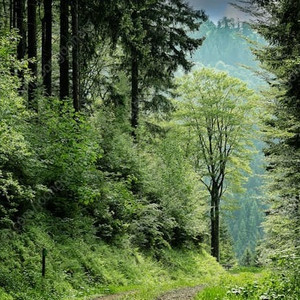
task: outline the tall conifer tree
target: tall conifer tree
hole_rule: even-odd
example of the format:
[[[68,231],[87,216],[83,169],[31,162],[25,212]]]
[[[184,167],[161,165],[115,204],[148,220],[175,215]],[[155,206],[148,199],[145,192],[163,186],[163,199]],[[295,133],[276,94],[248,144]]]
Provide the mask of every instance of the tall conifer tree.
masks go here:
[[[29,107],[36,109],[37,109],[35,101],[34,102],[35,96],[36,87],[37,73],[37,23],[36,16],[37,4],[37,0],[28,0],[27,9],[28,7],[28,15],[27,13],[28,18],[27,22],[28,26],[28,51],[29,67],[33,78],[29,84],[28,89],[28,97]]]
[[[69,97],[69,0],[61,0],[60,3],[60,59],[59,63],[60,67],[60,99],[62,100]]]
[[[52,17],[53,19],[52,12],[52,0],[43,0],[44,12],[44,17],[42,23],[42,68],[43,84],[45,92],[44,92],[46,96],[52,96]]]

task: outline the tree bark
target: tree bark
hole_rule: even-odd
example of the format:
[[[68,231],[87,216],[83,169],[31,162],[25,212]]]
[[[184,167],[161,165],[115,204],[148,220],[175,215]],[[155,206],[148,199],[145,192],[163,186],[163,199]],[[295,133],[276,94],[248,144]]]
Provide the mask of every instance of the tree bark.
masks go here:
[[[20,38],[17,48],[17,56],[18,60],[23,60],[25,56],[26,50],[26,31],[24,25],[25,4],[25,0],[17,0],[15,1],[14,18],[14,22],[18,31]],[[22,94],[24,93],[24,73],[23,71],[19,71],[18,75],[21,80],[21,85],[19,89],[19,93]]]
[[[61,0],[60,3],[60,59],[59,63],[60,67],[60,99],[62,100],[69,97],[69,0]]]
[[[37,84],[37,60],[36,62],[37,56],[37,29],[36,18],[37,0],[28,0],[28,6],[27,4],[28,14],[28,50],[29,68],[33,77],[28,86],[28,106],[33,109],[37,111],[37,103],[35,103],[35,96]]]
[[[0,18],[3,20],[0,20],[0,24],[2,28],[3,25],[3,28],[7,29],[10,25],[10,19],[11,21],[10,14],[10,4],[11,2],[7,3],[7,0],[3,0],[2,2],[1,9],[1,14]],[[7,4],[8,4],[8,8],[7,9]]]
[[[78,17],[78,0],[72,0],[71,12],[72,16],[72,71],[73,93],[73,106],[76,112],[80,111],[79,92],[79,59],[78,55],[79,51],[79,44]]]
[[[15,27],[14,16],[15,6],[15,2],[14,0],[10,0],[10,8],[9,6],[10,12],[10,30],[14,28]]]
[[[15,5],[15,22],[20,38],[17,49],[17,56],[19,60],[21,60],[25,57],[26,45],[26,32],[24,26],[24,18],[25,4],[24,0],[16,0]]]
[[[220,250],[219,246],[220,236],[220,221],[219,206],[220,200],[218,196],[218,187],[213,184],[212,190],[211,193],[211,253],[213,257],[215,257],[218,262],[220,261]]]
[[[42,23],[42,28],[43,26],[42,33],[42,71],[44,91],[45,96],[52,96],[52,17],[53,19],[52,12],[52,0],[44,0],[44,17]]]
[[[134,138],[136,139],[136,131],[138,127],[139,121],[139,89],[138,82],[139,78],[138,65],[138,59],[136,49],[132,48],[131,55],[132,64],[131,69],[131,82],[132,86],[131,91],[131,119],[132,133]]]

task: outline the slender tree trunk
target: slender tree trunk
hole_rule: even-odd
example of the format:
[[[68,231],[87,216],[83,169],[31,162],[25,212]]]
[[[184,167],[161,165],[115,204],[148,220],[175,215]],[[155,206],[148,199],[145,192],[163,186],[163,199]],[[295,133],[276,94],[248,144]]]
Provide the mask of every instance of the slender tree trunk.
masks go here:
[[[15,6],[16,26],[17,27],[20,38],[20,39],[17,50],[17,56],[19,60],[21,60],[25,57],[26,45],[26,32],[24,26],[24,20],[25,4],[24,0],[16,0]]]
[[[14,20],[14,14],[15,8],[14,10],[15,4],[14,6],[15,1],[14,0],[10,0],[10,30],[14,28],[15,27]]]
[[[29,84],[28,89],[28,104],[30,108],[37,110],[37,103],[35,103],[35,96],[37,84],[36,82],[37,80],[37,60],[36,62],[37,56],[37,29],[36,18],[37,0],[28,0],[28,6],[27,4],[28,12],[28,57],[30,61],[29,64],[29,68],[33,77],[34,77]]]
[[[6,30],[7,29],[10,23],[10,10],[7,10],[10,9],[10,0],[9,3],[9,8],[7,9],[7,0],[3,0],[2,3],[1,15],[1,19],[3,19],[2,23],[0,19],[0,23],[2,27],[3,26]]]
[[[73,93],[73,105],[76,112],[80,111],[79,92],[79,63],[78,59],[79,59],[78,55],[79,51],[79,45],[78,18],[78,0],[72,0],[72,6],[71,10],[72,16],[72,66],[72,71]]]
[[[62,100],[69,97],[69,0],[61,0],[60,3],[60,59],[59,63],[60,67],[60,99]]]
[[[220,261],[220,251],[219,247],[220,235],[220,224],[219,203],[220,203],[218,195],[218,190],[216,186],[212,186],[211,199],[211,253],[213,257],[215,257],[218,262]]]
[[[137,54],[135,49],[132,49],[131,57],[132,61],[131,72],[131,82],[132,86],[131,91],[131,119],[132,133],[134,138],[136,138],[136,130],[138,126],[139,122],[139,89],[138,82],[139,78],[138,65],[138,59]]]
[[[12,0],[12,10],[13,8],[12,15],[12,28],[17,28],[17,1],[19,0]]]
[[[20,40],[17,47],[17,56],[18,60],[20,60],[24,59],[26,51],[26,32],[24,26],[25,1],[23,0],[16,0],[15,5],[15,20],[16,28],[18,29],[18,33],[20,37]],[[19,90],[20,94],[23,94],[24,90],[24,72],[20,71],[19,74],[19,79],[20,77],[22,83],[21,86]]]
[[[44,0],[44,16],[42,24],[42,71],[44,91],[45,96],[52,96],[52,17],[53,19],[52,12],[52,0]]]
[[[11,32],[15,27],[16,29],[16,0],[10,0],[10,28]],[[12,76],[16,75],[15,74],[15,70],[12,66],[10,70]]]

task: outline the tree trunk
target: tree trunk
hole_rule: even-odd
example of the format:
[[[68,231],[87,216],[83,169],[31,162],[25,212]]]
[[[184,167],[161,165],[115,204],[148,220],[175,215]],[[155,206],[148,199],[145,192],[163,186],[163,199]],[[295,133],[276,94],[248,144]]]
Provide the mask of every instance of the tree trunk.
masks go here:
[[[24,26],[24,18],[25,4],[24,0],[16,0],[15,7],[15,23],[18,30],[18,33],[20,37],[20,40],[18,44],[17,51],[17,56],[19,60],[20,60],[24,59],[25,55],[26,47],[26,32]]]
[[[136,139],[136,130],[138,126],[139,108],[139,100],[138,79],[138,59],[136,50],[133,48],[131,52],[131,58],[132,62],[131,71],[131,81],[132,85],[131,94],[131,119],[132,133],[134,138]]]
[[[61,0],[60,3],[60,59],[59,63],[60,67],[60,99],[62,100],[69,97],[69,0]]]
[[[219,203],[220,203],[218,195],[218,190],[216,186],[212,186],[211,199],[211,255],[216,258],[216,259],[219,263],[220,259],[220,251],[219,247],[220,235],[220,223],[219,218],[220,220],[219,209]]]
[[[10,29],[13,29],[15,26],[15,0],[10,0]]]
[[[42,23],[42,28],[43,26],[42,33],[42,71],[44,91],[45,96],[52,96],[52,17],[52,0],[44,0],[44,17]]]
[[[37,84],[36,85],[37,75],[37,34],[36,14],[37,4],[37,0],[28,0],[28,7],[27,5],[28,11],[28,50],[29,68],[33,77],[34,77],[30,82],[28,88],[28,104],[30,108],[37,110],[37,103],[35,103],[35,95]]]
[[[0,18],[3,20],[0,20],[0,26],[6,29],[7,29],[10,23],[10,0],[7,9],[7,0],[3,0],[2,2],[0,14]]]
[[[23,0],[16,0],[15,5],[15,17],[14,21],[18,30],[18,35],[19,33],[20,39],[17,48],[17,56],[18,60],[23,60],[25,56],[26,48],[26,32],[24,26],[24,19],[25,5],[25,1]],[[21,80],[21,85],[19,89],[20,94],[23,94],[24,90],[24,72],[20,71],[19,73],[19,77]]]
[[[79,46],[78,17],[78,0],[73,0],[72,3],[71,11],[72,15],[72,64],[72,71],[73,93],[73,105],[76,112],[80,111],[79,94],[79,72],[78,61],[79,57],[78,56]]]

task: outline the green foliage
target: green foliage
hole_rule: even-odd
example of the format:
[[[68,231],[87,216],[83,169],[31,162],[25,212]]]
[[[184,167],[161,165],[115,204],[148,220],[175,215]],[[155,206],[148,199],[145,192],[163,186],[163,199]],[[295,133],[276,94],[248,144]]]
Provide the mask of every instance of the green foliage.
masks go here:
[[[157,136],[156,138],[144,128],[143,137],[138,148],[134,146],[133,141],[129,138],[130,132],[130,124],[123,121],[127,111],[123,107],[112,108],[109,113],[107,107],[100,105],[93,119],[94,125],[101,133],[100,145],[103,150],[103,156],[97,162],[99,168],[103,173],[104,179],[99,200],[92,205],[93,212],[97,214],[97,224],[99,228],[99,236],[110,239],[126,232],[134,244],[146,249],[158,250],[167,246],[171,245],[180,247],[186,243],[192,242],[197,243],[202,239],[206,229],[204,218],[204,205],[201,200],[202,192],[195,174],[186,157],[181,142],[174,139],[176,133],[170,132],[163,137]]]
[[[220,202],[226,197],[226,193],[236,193],[242,191],[243,176],[245,172],[250,172],[249,163],[251,152],[251,135],[255,121],[256,112],[254,108],[258,98],[253,91],[247,88],[246,84],[239,80],[231,77],[222,72],[218,72],[208,69],[202,69],[177,80],[177,88],[178,98],[176,102],[177,110],[174,115],[173,126],[183,135],[187,145],[187,155],[190,159],[195,171],[199,175],[199,179],[207,191],[210,197],[211,241],[212,252],[219,260],[219,232]]]
[[[150,255],[146,255],[130,245],[125,238],[117,245],[107,244],[99,241],[95,236],[96,229],[93,225],[93,219],[88,217],[80,217],[69,219],[54,218],[48,215],[38,213],[34,215],[27,215],[24,219],[24,230],[22,234],[6,230],[0,232],[1,243],[0,250],[0,283],[2,288],[0,292],[1,297],[6,300],[19,299],[33,300],[42,299],[73,299],[94,294],[105,294],[115,292],[117,287],[129,288],[133,286],[148,287],[148,291],[160,292],[157,286],[169,286],[173,284],[184,284],[188,281],[199,281],[217,274],[223,272],[221,268],[209,255],[202,251],[194,249],[190,250],[179,250],[165,249],[161,254],[159,262]],[[41,278],[41,253],[43,248],[47,248],[46,265],[46,278]]]
[[[236,256],[234,250],[234,245],[233,240],[231,236],[227,227],[227,224],[222,222],[222,220],[221,219],[220,236],[220,261],[221,265],[227,266],[231,268],[232,267],[236,264]]]
[[[210,286],[206,288],[201,292],[199,294],[195,299],[216,300],[246,299],[256,300],[260,300],[265,299],[261,298],[266,290],[263,289],[264,284],[270,280],[270,272],[262,271],[261,269],[245,268],[246,267],[235,270],[233,275],[226,274],[226,276],[222,276],[218,279]],[[267,299],[277,299],[275,298],[266,298]]]
[[[12,74],[12,70],[15,72],[22,70],[26,71],[26,62],[17,62],[14,53],[16,46],[13,34],[11,38],[6,34],[0,36],[0,98],[1,102],[0,111],[0,141],[1,139],[0,149],[0,228],[13,226],[19,217],[34,199],[34,192],[31,183],[28,179],[29,174],[28,170],[31,166],[31,160],[33,156],[32,150],[24,134],[30,116],[26,109],[23,99],[18,94],[18,89],[20,86],[20,81],[17,75]]]
[[[181,121],[186,129],[185,133],[189,138],[188,142],[191,143],[191,151],[195,151],[195,166],[203,177],[211,178],[219,175],[225,166],[227,173],[226,180],[231,181],[239,190],[239,184],[243,177],[241,171],[249,171],[249,158],[251,143],[251,134],[253,126],[255,122],[255,113],[254,109],[257,98],[253,91],[249,90],[245,83],[237,79],[230,77],[225,73],[221,72],[216,72],[209,69],[202,69],[184,77],[178,80],[179,86],[177,90],[181,98],[177,103],[178,111],[175,118]],[[235,189],[232,185],[230,189]]]
[[[248,267],[253,266],[254,262],[253,254],[252,253],[250,249],[246,249],[241,259],[241,265],[244,266]]]
[[[101,155],[101,151],[97,143],[97,136],[91,126],[83,115],[75,115],[73,110],[66,102],[63,106],[57,99],[41,99],[39,103],[39,116],[37,120],[33,120],[28,136],[36,152],[36,158],[39,163],[35,171],[34,175],[38,183],[47,188],[39,196],[39,201],[55,214],[64,217],[76,212],[76,208],[79,203],[87,204],[94,201],[99,193],[100,176],[95,167],[95,163]]]
[[[300,40],[299,29],[299,1],[263,1],[257,0],[244,2],[244,9],[254,15],[259,16],[253,26],[266,40],[269,44],[264,47],[255,47],[254,53],[260,61],[264,71],[264,75],[271,87],[265,94],[265,106],[264,129],[267,146],[265,152],[268,159],[268,181],[266,202],[270,206],[264,227],[266,231],[266,238],[262,254],[263,258],[281,257],[287,255],[299,255],[299,230],[300,226],[299,219],[299,164],[295,163],[299,160],[299,108],[300,104],[299,83],[299,60],[300,54],[298,45]]]

